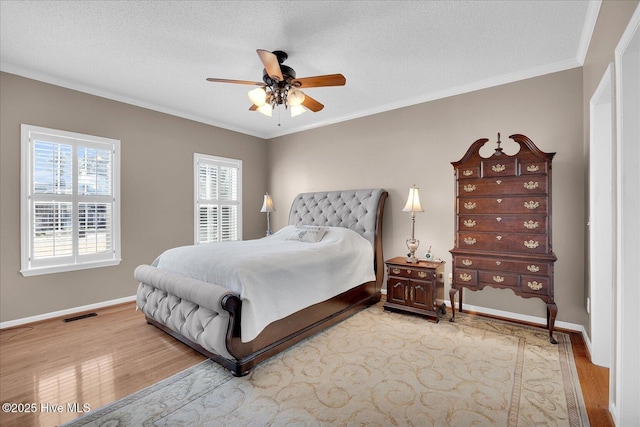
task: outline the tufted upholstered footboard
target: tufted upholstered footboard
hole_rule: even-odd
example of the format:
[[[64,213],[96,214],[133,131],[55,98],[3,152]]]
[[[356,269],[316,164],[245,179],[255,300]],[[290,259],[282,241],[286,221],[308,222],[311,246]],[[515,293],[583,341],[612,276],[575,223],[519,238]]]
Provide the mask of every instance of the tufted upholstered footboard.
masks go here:
[[[305,193],[296,196],[290,212],[290,224],[325,225],[349,228],[361,234],[371,242],[374,249],[373,263],[376,279],[371,282],[364,283],[325,301],[308,307],[270,324],[251,342],[242,342],[240,327],[242,301],[238,295],[223,287],[148,265],[141,265],[134,272],[135,278],[140,282],[137,294],[137,304],[146,316],[147,321],[229,369],[236,376],[246,375],[256,364],[306,338],[379,301],[381,297],[381,288],[384,277],[384,262],[382,252],[382,221],[384,205],[388,194],[382,189]]]
[[[226,288],[147,265],[140,265],[134,272],[134,277],[140,282],[137,294],[137,306],[148,318],[159,322],[210,352],[216,353],[226,358],[233,358],[226,348],[226,333],[230,320],[230,313],[223,308],[226,298],[233,296],[238,297]]]

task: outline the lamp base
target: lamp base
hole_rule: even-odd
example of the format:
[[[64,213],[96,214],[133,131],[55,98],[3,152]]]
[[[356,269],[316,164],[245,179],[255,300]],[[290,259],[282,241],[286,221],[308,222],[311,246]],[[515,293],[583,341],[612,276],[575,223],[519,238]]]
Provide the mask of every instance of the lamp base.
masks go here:
[[[412,263],[416,264],[419,263],[419,259],[412,254],[408,254],[408,256],[406,260],[407,263]]]
[[[409,254],[408,252],[407,257],[406,263],[418,263],[418,259],[415,257],[415,253],[419,247],[420,241],[416,239],[412,238],[411,239],[407,239],[406,243],[409,250]]]

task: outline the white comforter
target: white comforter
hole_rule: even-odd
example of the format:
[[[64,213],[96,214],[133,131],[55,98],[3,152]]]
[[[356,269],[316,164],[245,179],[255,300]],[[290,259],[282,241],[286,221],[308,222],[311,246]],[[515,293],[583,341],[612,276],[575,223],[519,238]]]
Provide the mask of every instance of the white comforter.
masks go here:
[[[155,261],[157,267],[186,275],[207,282],[223,286],[239,294],[242,300],[241,335],[242,342],[251,341],[271,322],[285,317],[301,309],[326,300],[362,283],[375,280],[373,265],[373,249],[371,243],[354,231],[339,227],[330,227],[320,242],[313,243],[287,240],[296,227],[287,226],[271,236],[254,240],[215,243],[174,248],[166,251]]]

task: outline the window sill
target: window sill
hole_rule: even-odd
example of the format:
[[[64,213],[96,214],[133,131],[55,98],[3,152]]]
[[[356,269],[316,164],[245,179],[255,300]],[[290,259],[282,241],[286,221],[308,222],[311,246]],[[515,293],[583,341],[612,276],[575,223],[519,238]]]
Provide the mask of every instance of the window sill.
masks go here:
[[[24,269],[20,270],[20,273],[25,277],[73,271],[91,269],[95,268],[115,266],[120,264],[122,260],[120,259],[115,259],[111,260],[108,260],[92,262],[80,264],[69,265],[49,266],[36,268]]]

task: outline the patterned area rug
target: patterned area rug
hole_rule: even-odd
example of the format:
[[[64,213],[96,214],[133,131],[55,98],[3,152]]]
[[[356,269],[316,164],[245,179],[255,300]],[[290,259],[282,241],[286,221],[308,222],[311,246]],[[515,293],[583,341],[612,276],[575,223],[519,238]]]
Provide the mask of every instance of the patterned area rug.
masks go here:
[[[378,304],[260,364],[248,376],[236,378],[216,364],[208,360],[150,387],[71,422],[66,426],[221,426],[304,425],[313,426],[346,425],[389,426],[589,426],[568,334],[554,332],[559,345],[549,344],[547,331],[463,314],[456,315],[456,323],[448,323],[449,312],[438,325],[414,316],[385,312]]]

